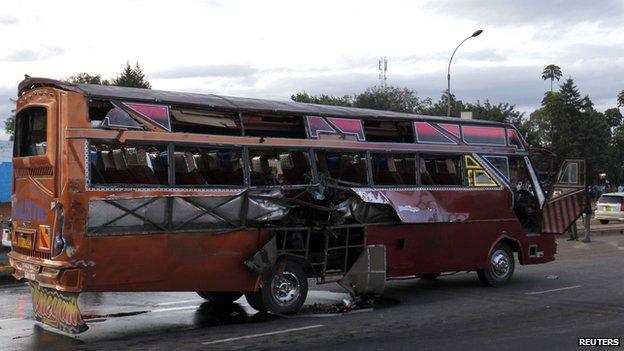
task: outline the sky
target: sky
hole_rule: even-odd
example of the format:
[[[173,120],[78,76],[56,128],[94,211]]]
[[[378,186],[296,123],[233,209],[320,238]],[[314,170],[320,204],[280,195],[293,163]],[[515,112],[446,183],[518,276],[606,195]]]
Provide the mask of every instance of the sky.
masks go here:
[[[387,84],[415,90],[419,96],[437,99],[446,88],[446,71],[449,58],[456,45],[476,30],[483,29],[483,34],[464,43],[455,56],[451,70],[451,89],[458,99],[469,102],[478,101],[509,102],[528,114],[538,106],[550,83],[540,79],[545,65],[556,64],[562,68],[564,78],[572,77],[583,95],[588,94],[599,110],[616,106],[616,96],[624,87],[624,0],[536,0],[510,1],[488,0],[383,1],[205,0],[150,1],[146,0],[69,1],[4,0],[0,15],[0,121],[10,115],[18,84],[25,75],[62,79],[81,71],[110,78],[118,74],[127,61],[139,63],[155,89],[182,91],[285,100],[297,92],[305,91],[311,94],[350,95],[379,84],[378,60],[381,55],[388,58]],[[0,132],[0,139],[8,138]]]

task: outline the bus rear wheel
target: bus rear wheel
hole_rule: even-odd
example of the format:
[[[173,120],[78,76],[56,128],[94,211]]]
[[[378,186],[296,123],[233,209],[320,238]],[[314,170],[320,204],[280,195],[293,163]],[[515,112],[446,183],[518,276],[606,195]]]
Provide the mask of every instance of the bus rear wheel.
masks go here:
[[[197,291],[196,293],[201,297],[211,302],[224,304],[231,303],[239,299],[243,294],[242,292],[215,292]]]
[[[477,273],[480,281],[485,285],[494,287],[501,286],[508,282],[511,278],[514,272],[515,265],[513,253],[507,244],[501,243],[495,246],[489,256],[488,262],[488,266],[486,269],[478,270]]]
[[[277,267],[263,279],[260,289],[256,292],[250,292],[245,294],[247,300],[251,307],[261,312],[268,311],[279,314],[292,314],[298,312],[303,305],[307,297],[308,289],[307,278],[303,269],[299,264],[291,261],[287,261],[282,272],[278,271]]]

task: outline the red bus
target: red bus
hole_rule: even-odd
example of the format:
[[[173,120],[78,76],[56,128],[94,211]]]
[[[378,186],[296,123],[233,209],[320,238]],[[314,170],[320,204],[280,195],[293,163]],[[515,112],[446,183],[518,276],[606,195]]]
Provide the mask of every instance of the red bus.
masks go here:
[[[279,313],[297,313],[306,299],[309,277],[320,283],[336,281],[356,297],[381,295],[387,278],[410,276],[433,280],[443,272],[476,271],[480,280],[494,287],[509,281],[515,269],[514,251],[521,265],[551,262],[557,249],[554,234],[562,233],[579,215],[583,206],[584,166],[582,160],[567,160],[550,190],[543,189],[529,158],[528,146],[514,127],[507,124],[364,109],[97,85],[75,84],[41,78],[28,78],[19,85],[15,128],[12,245],[10,260],[16,278],[30,283],[36,319],[67,332],[78,333],[87,329],[76,303],[80,291],[197,291],[200,296],[215,302],[231,302],[244,295],[254,309]]]

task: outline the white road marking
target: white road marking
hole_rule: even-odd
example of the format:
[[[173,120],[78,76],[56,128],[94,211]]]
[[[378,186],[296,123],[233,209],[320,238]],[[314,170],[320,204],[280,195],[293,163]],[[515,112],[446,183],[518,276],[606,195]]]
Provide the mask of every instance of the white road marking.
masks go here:
[[[542,294],[546,293],[559,291],[573,289],[581,287],[581,285],[576,285],[574,286],[566,287],[548,290],[542,291],[532,292],[528,292],[524,294],[530,295],[533,295]]]
[[[7,319],[0,319],[0,323],[5,322],[16,321],[21,320],[25,320],[22,318],[11,318]]]
[[[323,327],[324,325],[318,324],[320,325],[315,325],[297,328],[294,328],[277,331],[242,336],[216,340],[202,343],[204,345],[208,345],[221,343],[239,340],[260,337],[264,336],[268,336],[293,332]]]
[[[150,312],[156,313],[163,312],[175,311],[184,310],[189,310],[196,309],[200,306],[199,305],[196,305],[192,306],[176,307],[168,308],[164,308],[151,310]]]
[[[185,300],[169,302],[157,303],[156,306],[162,306],[171,305],[182,304],[191,302],[195,302],[204,301],[200,299],[193,299],[191,300]]]

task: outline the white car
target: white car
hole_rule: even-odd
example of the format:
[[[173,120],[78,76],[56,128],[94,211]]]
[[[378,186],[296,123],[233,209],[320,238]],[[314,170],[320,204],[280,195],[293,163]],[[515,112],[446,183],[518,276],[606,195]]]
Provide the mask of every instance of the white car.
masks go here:
[[[618,192],[614,193],[605,193],[598,199],[597,203],[597,207],[595,213],[595,219],[599,220],[601,224],[607,224],[611,221],[624,221],[624,212],[621,210],[624,210],[624,192]]]
[[[11,234],[9,222],[1,221],[0,225],[1,233],[1,245],[4,247],[11,247]]]

